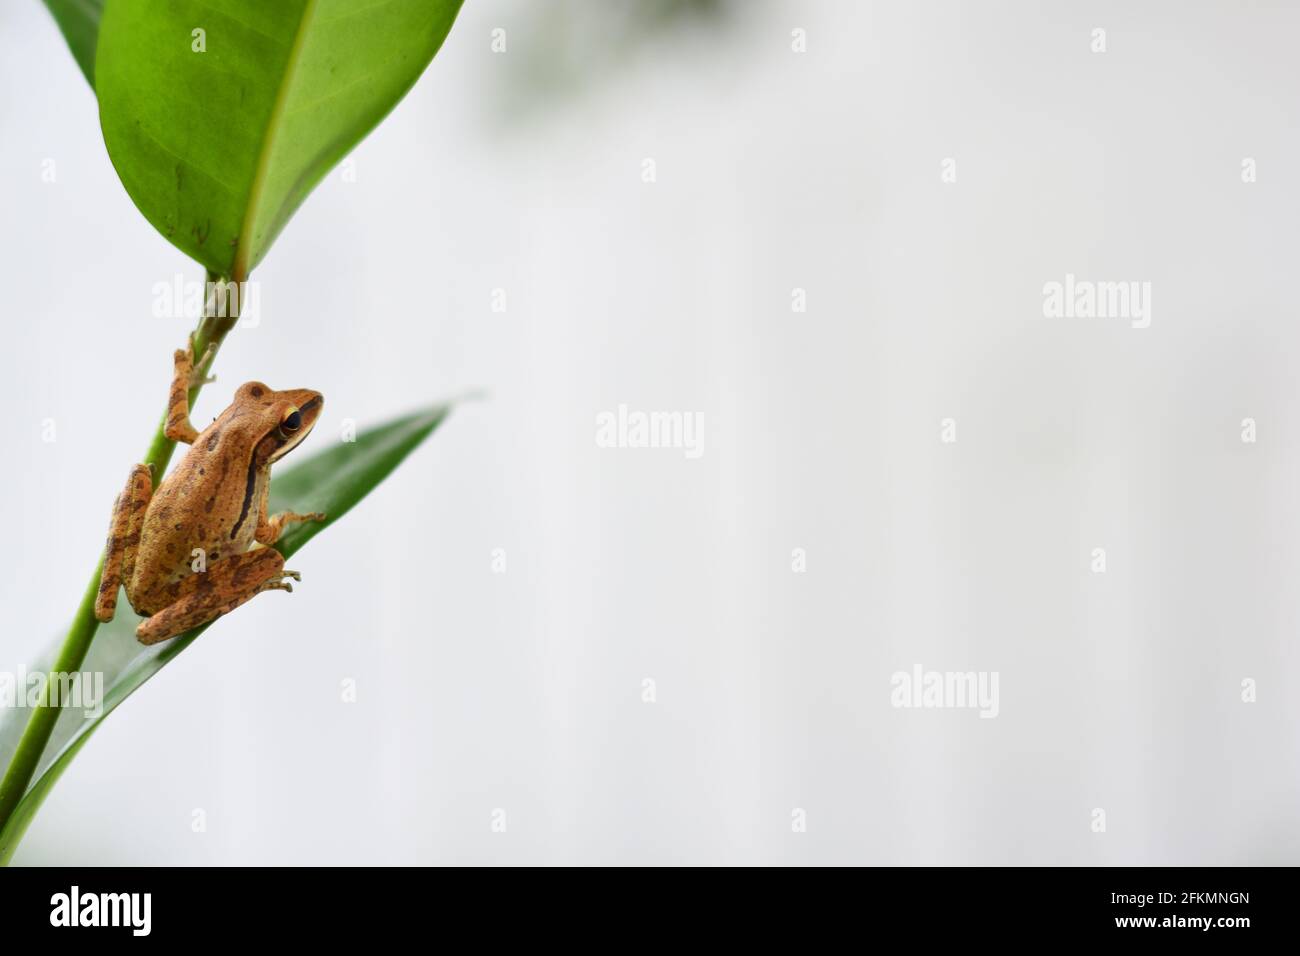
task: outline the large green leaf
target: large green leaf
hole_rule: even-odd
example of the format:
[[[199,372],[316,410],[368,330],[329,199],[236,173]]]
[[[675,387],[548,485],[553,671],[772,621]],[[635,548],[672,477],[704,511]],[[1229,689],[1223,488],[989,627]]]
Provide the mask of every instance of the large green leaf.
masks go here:
[[[447,417],[449,406],[437,406],[408,415],[357,435],[356,442],[343,442],[273,476],[271,510],[324,511],[327,520],[291,527],[275,545],[288,558],[314,536],[348,511],[397,467]],[[7,824],[0,831],[0,865],[7,862],[53,784],[93,732],[117,706],[194,641],[210,624],[149,648],[140,645],[133,636],[138,619],[123,600],[114,621],[99,628],[81,671],[104,674],[103,712],[88,718],[82,709],[66,708],[60,715],[35,776]],[[20,708],[8,710],[0,728],[0,768],[8,764],[30,711]],[[56,654],[57,642],[33,663],[28,673],[45,672]]]
[[[56,21],[78,65],[89,82],[94,87],[94,70],[97,38],[105,0],[43,0]]]
[[[217,275],[242,279],[256,266],[308,193],[406,94],[439,49],[460,7],[459,0],[165,0],[109,0],[101,24],[95,70],[102,128],[109,155],[130,197],[148,220],[171,242]]]

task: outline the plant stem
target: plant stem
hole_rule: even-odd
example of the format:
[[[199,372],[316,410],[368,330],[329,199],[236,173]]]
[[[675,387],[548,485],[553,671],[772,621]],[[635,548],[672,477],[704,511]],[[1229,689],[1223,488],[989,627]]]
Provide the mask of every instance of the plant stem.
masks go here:
[[[0,782],[0,832],[26,793],[57,722],[63,702],[51,704],[48,699],[49,680],[53,675],[75,673],[81,668],[99,624],[93,612],[102,568],[102,557],[96,566],[68,632],[40,692],[39,704],[34,708],[3,778]],[[200,321],[194,336],[195,361],[199,362],[211,350],[208,360],[195,368],[200,377],[206,376],[221,344],[238,319],[236,315],[228,317],[206,316]],[[167,412],[166,408],[143,461],[151,466],[156,480],[160,479],[173,454],[175,443],[165,437],[164,428]],[[190,389],[189,400],[192,407],[201,389],[200,384]],[[218,280],[209,273],[209,284]]]

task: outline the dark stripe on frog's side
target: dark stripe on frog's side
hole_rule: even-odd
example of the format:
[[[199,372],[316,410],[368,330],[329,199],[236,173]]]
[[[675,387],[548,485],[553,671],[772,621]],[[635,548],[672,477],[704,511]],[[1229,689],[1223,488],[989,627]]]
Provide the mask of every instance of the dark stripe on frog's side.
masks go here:
[[[240,514],[231,531],[229,536],[233,541],[249,514],[256,489],[258,472],[278,449],[287,443],[288,439],[280,435],[278,424],[259,440],[250,459],[246,480],[245,492]]]
[[[254,452],[251,456],[247,473],[245,492],[239,517],[232,527],[229,537],[233,540],[247,517],[251,507],[252,501],[256,488],[257,475],[261,457],[260,450],[263,443],[272,436],[269,432],[254,448]]]
[[[234,540],[239,529],[247,517],[255,490],[258,463],[256,454],[251,458],[247,476],[245,493],[240,514],[230,533],[230,538]]]

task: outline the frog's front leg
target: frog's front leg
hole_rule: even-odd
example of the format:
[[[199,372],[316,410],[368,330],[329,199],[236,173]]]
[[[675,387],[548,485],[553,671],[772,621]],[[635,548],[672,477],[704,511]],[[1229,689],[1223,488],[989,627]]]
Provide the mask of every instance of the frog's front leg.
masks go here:
[[[257,523],[253,537],[258,543],[269,546],[278,540],[286,525],[291,522],[322,521],[327,517],[324,513],[314,512],[301,514],[292,512],[281,512],[268,517],[269,486],[262,490],[257,503]]]
[[[168,409],[164,427],[164,434],[170,440],[192,444],[199,434],[190,421],[189,394],[191,388],[214,381],[196,372],[193,349],[193,334],[185,348],[174,351],[174,373],[169,395]],[[215,348],[210,345],[196,367],[201,368],[211,357]]]
[[[133,569],[146,509],[152,496],[152,481],[150,467],[144,464],[133,466],[125,487],[115,501],[109,530],[99,588],[95,603],[95,617],[102,622],[109,622],[114,616],[119,588],[123,582],[129,580]]]
[[[209,564],[206,571],[195,573],[160,588],[154,604],[168,603],[159,611],[139,624],[136,633],[141,644],[151,645],[172,638],[229,612],[263,591],[277,589],[292,592],[292,585],[282,579],[288,576],[300,581],[298,572],[284,570],[284,557],[273,548],[256,548],[250,551],[219,559]]]
[[[279,538],[286,524],[292,522],[323,521],[326,517],[325,513],[317,512],[302,514],[291,512],[280,512],[268,518],[266,512],[266,504],[263,500],[255,533],[255,541],[268,546],[274,544]]]

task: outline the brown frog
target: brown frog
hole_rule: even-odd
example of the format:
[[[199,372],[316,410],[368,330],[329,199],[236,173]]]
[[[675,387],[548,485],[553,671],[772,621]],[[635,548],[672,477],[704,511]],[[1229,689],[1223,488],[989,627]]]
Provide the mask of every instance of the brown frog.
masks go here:
[[[190,423],[188,389],[206,380],[196,378],[192,340],[188,348],[176,351],[165,433],[169,439],[191,445],[181,462],[154,491],[150,466],[136,464],[114,506],[95,611],[101,623],[114,617],[119,586],[123,584],[131,607],[146,618],[137,628],[138,641],[147,645],[167,640],[230,611],[265,590],[293,591],[286,578],[301,580],[299,573],[284,569],[284,558],[272,546],[289,522],[323,520],[324,514],[267,513],[271,465],[301,443],[317,420],[324,404],[321,393],[306,389],[276,391],[257,381],[240,386],[231,405],[200,434]]]

